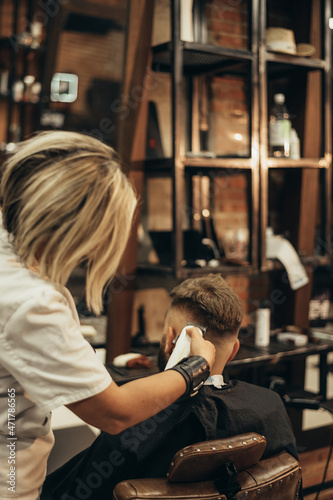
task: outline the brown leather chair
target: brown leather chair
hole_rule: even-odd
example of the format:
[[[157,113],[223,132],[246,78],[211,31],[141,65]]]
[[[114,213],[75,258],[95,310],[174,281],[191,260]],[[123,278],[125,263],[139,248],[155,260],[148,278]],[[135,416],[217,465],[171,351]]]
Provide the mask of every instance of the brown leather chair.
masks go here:
[[[113,500],[193,500],[197,499],[212,500],[269,500],[293,500],[298,498],[301,486],[301,469],[297,460],[289,454],[284,452],[269,458],[259,461],[266,446],[266,441],[264,437],[255,433],[247,433],[230,438],[201,442],[184,448],[175,455],[170,465],[167,478],[136,479],[123,481],[117,484],[113,493]]]

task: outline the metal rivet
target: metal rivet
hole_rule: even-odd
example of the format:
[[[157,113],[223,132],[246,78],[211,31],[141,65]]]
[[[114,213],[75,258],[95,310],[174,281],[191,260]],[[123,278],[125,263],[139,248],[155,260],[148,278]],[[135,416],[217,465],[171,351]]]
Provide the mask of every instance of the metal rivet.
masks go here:
[[[180,453],[180,457],[183,457],[185,455],[182,453]]]
[[[213,451],[217,449],[215,447],[211,447],[211,451],[212,449]]]
[[[248,444],[244,441],[244,442],[241,443],[244,445]]]
[[[169,477],[169,473],[167,473],[167,477]]]
[[[269,490],[271,490],[273,486],[272,484],[269,484]]]
[[[300,480],[299,478],[298,483],[301,483],[301,479]]]
[[[283,482],[283,480],[281,478],[279,481],[279,484],[282,484]]]
[[[302,472],[302,468],[300,466],[299,470],[300,474]]]
[[[171,466],[175,465],[174,464],[174,462],[171,462]]]
[[[227,448],[232,449],[232,446],[230,445],[227,446],[229,447]]]
[[[200,452],[200,449],[198,448],[195,450],[198,452]]]
[[[257,441],[257,438],[255,437],[253,437],[253,441]]]
[[[290,475],[290,477],[291,479],[294,475],[292,472]]]
[[[245,498],[246,497],[248,496],[248,492],[246,490],[244,493]]]

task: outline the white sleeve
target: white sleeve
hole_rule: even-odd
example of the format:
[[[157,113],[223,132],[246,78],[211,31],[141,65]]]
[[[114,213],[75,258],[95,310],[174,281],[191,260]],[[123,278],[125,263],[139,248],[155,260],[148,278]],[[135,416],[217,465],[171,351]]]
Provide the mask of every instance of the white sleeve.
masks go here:
[[[103,363],[99,360],[90,344],[82,336],[78,323],[74,318],[66,299],[61,293],[55,290],[48,290],[38,297],[24,302],[12,315],[7,322],[1,337],[0,361],[3,365],[18,381],[37,406],[46,411],[51,411],[61,405],[67,404],[93,396],[106,389],[112,380]]]

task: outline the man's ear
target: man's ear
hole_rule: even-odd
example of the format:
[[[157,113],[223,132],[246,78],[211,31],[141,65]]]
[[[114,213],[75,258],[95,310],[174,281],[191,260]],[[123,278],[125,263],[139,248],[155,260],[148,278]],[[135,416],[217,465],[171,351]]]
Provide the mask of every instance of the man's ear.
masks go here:
[[[237,338],[234,344],[233,349],[229,357],[227,362],[231,361],[236,355],[239,349],[240,345],[239,339]]]
[[[172,342],[177,335],[176,331],[172,328],[174,327],[169,326],[168,329],[166,336],[165,349],[165,353],[169,353],[174,347],[174,346],[172,343]]]

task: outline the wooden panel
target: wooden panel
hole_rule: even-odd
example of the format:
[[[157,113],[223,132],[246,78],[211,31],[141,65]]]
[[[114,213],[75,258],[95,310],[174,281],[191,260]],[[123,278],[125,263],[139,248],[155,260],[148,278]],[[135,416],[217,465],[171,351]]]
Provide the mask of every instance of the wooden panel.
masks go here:
[[[319,170],[305,169],[302,172],[299,226],[297,247],[300,254],[304,253],[308,255],[313,255],[315,243],[316,217],[317,213],[316,209],[318,202],[317,198],[319,179]],[[307,77],[306,100],[305,104],[304,125],[304,136],[303,157],[320,157],[321,135],[321,76],[316,72],[310,72]],[[295,292],[294,317],[294,324],[300,327],[307,328],[309,325],[308,310],[312,289],[312,269],[308,269],[310,280],[309,284],[303,287]],[[321,45],[320,34],[317,28],[319,26],[320,14],[320,0],[313,0],[312,5],[312,10],[310,34],[310,41],[316,48],[319,55]]]
[[[312,486],[321,484],[323,477],[329,451],[329,446],[312,451],[304,452],[299,454],[299,460],[302,468],[303,488],[307,488]],[[318,498],[321,500],[331,500],[333,497],[333,490],[332,488],[326,491],[323,489]],[[333,481],[333,462],[331,459],[326,476],[326,481]],[[316,500],[316,493],[313,494],[307,495],[304,497],[308,500]]]
[[[150,67],[150,47],[152,24],[153,0],[132,0],[129,15],[127,42],[126,65],[124,79],[123,93],[128,99],[127,104],[128,116],[118,123],[119,133],[118,151],[125,165],[129,167],[132,160],[143,160],[145,154],[147,122],[147,94],[146,89],[147,67]],[[118,292],[111,294],[111,299],[108,306],[107,351],[106,358],[108,362],[118,355],[129,351],[131,346],[131,333],[137,259],[137,228],[140,217],[139,211],[140,207],[139,203],[129,240],[121,263],[118,272],[121,280],[124,284]],[[129,173],[140,200],[142,194],[143,184],[143,168]]]

